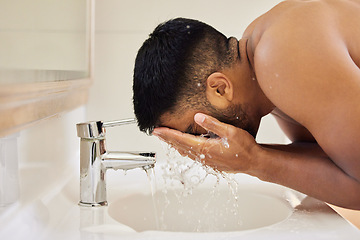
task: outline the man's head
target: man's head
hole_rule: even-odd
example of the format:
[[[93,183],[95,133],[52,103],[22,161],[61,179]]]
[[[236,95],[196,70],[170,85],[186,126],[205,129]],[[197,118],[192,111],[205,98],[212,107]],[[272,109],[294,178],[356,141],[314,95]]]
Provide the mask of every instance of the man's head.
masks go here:
[[[134,108],[140,130],[149,133],[157,126],[166,126],[175,128],[182,131],[190,131],[189,119],[197,112],[201,112],[211,115],[220,120],[251,131],[247,117],[241,105],[231,103],[233,99],[233,82],[224,73],[240,60],[237,41],[233,38],[227,38],[212,27],[199,21],[181,18],[177,18],[159,25],[144,43],[137,54],[134,71],[133,98]],[[219,103],[216,94],[222,97]],[[208,88],[213,88],[212,93]],[[192,130],[191,133],[199,133]]]

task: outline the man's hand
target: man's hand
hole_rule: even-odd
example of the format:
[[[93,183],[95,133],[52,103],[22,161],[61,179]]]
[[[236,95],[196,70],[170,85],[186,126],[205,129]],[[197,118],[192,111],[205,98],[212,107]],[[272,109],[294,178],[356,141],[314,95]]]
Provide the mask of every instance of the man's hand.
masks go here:
[[[190,157],[195,160],[199,160],[209,166],[220,171],[252,173],[252,171],[257,164],[256,154],[260,148],[260,147],[249,133],[243,130],[227,124],[220,122],[214,118],[201,113],[195,115],[194,119],[197,124],[209,132],[215,133],[218,137],[214,138],[209,138],[183,133],[179,131],[162,127],[154,129],[153,135],[157,136],[177,149],[181,155]]]

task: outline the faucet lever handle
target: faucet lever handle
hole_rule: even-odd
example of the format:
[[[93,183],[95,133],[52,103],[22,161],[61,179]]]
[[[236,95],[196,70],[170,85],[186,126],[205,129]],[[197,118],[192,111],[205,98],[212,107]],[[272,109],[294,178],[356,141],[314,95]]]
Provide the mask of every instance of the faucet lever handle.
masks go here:
[[[101,125],[105,128],[110,127],[120,126],[123,125],[136,123],[136,119],[131,118],[129,119],[124,119],[120,120],[110,121],[103,122],[103,125]]]
[[[105,122],[101,121],[95,121],[80,123],[77,124],[77,133],[78,137],[88,139],[93,139],[105,137],[105,128],[109,127],[113,127],[123,125],[134,123],[136,123],[136,119],[122,119],[124,120],[109,121]]]

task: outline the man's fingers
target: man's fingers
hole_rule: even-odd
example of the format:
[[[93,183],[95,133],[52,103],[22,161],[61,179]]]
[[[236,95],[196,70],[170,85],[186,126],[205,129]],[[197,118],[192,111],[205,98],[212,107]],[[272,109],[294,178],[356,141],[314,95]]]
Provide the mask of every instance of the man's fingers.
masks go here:
[[[166,142],[175,147],[180,146],[183,148],[190,149],[195,152],[200,152],[201,150],[204,139],[190,134],[183,133],[179,131],[167,128],[161,127],[162,128],[157,128],[153,130],[153,135],[157,136],[162,140]]]
[[[212,146],[214,140],[207,138],[196,136],[189,134],[183,133],[179,131],[167,128],[161,127],[162,128],[157,128],[153,130],[153,135],[157,136],[162,140],[166,142],[174,147],[178,149],[190,151],[195,155],[205,154],[208,149]]]
[[[228,133],[228,131],[229,125],[221,122],[216,119],[212,117],[201,113],[197,113],[194,117],[195,122],[206,130],[215,133],[217,136],[222,137],[226,137]]]

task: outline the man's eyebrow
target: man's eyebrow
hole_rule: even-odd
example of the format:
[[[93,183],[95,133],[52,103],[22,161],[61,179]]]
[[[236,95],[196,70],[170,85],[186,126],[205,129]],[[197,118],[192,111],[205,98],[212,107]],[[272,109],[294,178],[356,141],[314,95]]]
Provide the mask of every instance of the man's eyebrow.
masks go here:
[[[193,126],[192,125],[188,125],[190,126],[186,129],[185,133],[191,134],[195,134],[193,132]]]

